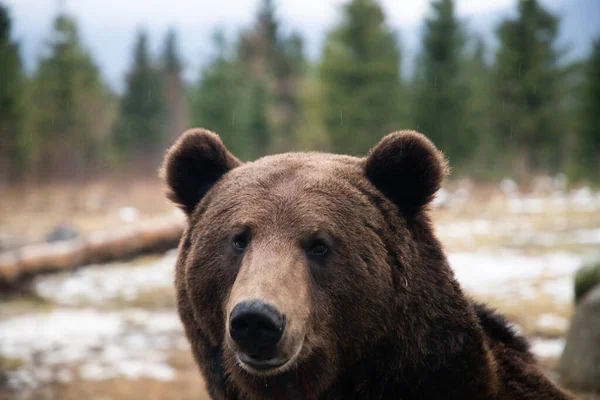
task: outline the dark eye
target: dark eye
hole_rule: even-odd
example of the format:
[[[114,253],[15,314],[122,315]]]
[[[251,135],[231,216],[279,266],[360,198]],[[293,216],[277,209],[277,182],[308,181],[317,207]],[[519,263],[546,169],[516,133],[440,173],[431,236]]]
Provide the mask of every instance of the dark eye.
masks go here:
[[[246,233],[239,233],[234,236],[232,240],[232,246],[235,251],[239,253],[243,252],[248,245],[249,241],[249,235]]]
[[[320,239],[318,239],[311,243],[311,244],[307,251],[310,256],[315,257],[321,257],[323,256],[328,252],[329,248],[326,242]]]

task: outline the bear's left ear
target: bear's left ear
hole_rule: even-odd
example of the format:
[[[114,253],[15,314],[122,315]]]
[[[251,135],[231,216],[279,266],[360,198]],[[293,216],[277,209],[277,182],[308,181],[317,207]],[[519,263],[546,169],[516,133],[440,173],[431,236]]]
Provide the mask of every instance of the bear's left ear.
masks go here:
[[[242,164],[225,146],[217,134],[204,129],[190,129],[182,134],[173,146],[167,151],[160,174],[167,185],[167,197],[182,208],[185,213],[189,216],[203,197],[210,189],[224,174]]]
[[[387,135],[370,151],[365,160],[364,168],[367,177],[378,189],[399,206],[402,211],[411,214],[415,213],[432,200],[434,195],[441,186],[449,171],[448,165],[442,153],[436,148],[432,142],[423,135],[414,131],[398,131]]]

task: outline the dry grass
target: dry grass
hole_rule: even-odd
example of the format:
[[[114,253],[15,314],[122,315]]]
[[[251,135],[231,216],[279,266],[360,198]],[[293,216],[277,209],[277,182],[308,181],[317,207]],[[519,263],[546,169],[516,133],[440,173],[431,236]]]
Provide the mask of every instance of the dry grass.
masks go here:
[[[37,297],[28,292],[14,292],[10,293],[0,293],[0,319],[7,318],[12,316],[25,314],[31,312],[50,311],[55,305],[51,302]]]
[[[543,294],[531,299],[526,299],[518,298],[513,301],[508,301],[506,297],[485,296],[479,295],[475,296],[476,300],[481,301],[498,310],[505,315],[508,320],[516,324],[522,329],[522,333],[528,337],[534,337],[555,338],[564,336],[566,332],[563,328],[554,326],[542,327],[538,327],[538,320],[541,315],[548,314],[569,319],[573,311],[573,306],[569,304],[559,303],[549,296]]]
[[[166,201],[158,180],[130,182],[98,181],[83,186],[63,185],[10,188],[3,193],[0,205],[0,231],[9,232],[28,241],[40,240],[59,222],[68,220],[82,232],[120,226],[124,224],[119,217],[121,207],[136,207],[142,220],[173,211],[172,205]],[[2,393],[0,378],[0,400],[40,400],[49,399],[80,400],[123,400],[127,399],[161,400],[165,399],[198,400],[208,399],[201,377],[189,352],[174,349],[168,363],[177,371],[176,379],[166,382],[150,379],[112,379],[104,381],[93,381],[77,379],[67,383],[56,382],[44,385],[30,392],[19,394]],[[489,220],[491,224],[508,221],[518,227],[526,224],[532,232],[560,232],[567,229],[581,229],[600,227],[600,212],[582,212],[570,211],[540,214],[508,214],[505,199],[497,187],[481,186],[472,191],[467,205],[452,209],[433,209],[434,222],[443,224],[458,221]],[[559,303],[539,290],[539,295],[530,299],[478,295],[477,298],[500,310],[512,321],[519,325],[526,336],[551,338],[564,336],[564,328],[538,326],[538,318],[545,313],[568,319],[573,311],[572,305]],[[101,307],[107,309],[126,307],[139,307],[149,309],[174,308],[173,289],[169,287],[142,291],[134,300],[117,299]],[[503,247],[509,245],[511,237],[496,234],[493,229],[489,233],[463,238],[442,238],[447,249],[453,251]],[[28,292],[8,298],[0,298],[0,317],[49,309],[55,305],[32,297]],[[520,250],[534,253],[555,250],[582,251],[580,246],[559,243],[550,249],[528,245]],[[0,369],[18,368],[20,361],[13,359],[0,359]],[[556,359],[541,359],[542,366],[552,375],[556,364]],[[581,400],[599,400],[600,396],[580,395]],[[148,261],[141,258],[133,262],[143,265]],[[532,286],[544,284],[543,278],[538,282],[532,282]]]
[[[58,224],[65,221],[74,225],[80,232],[85,232],[119,226],[123,223],[119,216],[119,210],[124,207],[134,207],[138,210],[140,219],[156,217],[172,211],[173,207],[165,198],[159,180],[150,180],[129,182],[101,180],[83,185],[60,184],[12,187],[3,190],[0,206],[0,231],[7,232],[27,242],[42,240],[48,232]]]
[[[174,380],[166,382],[147,378],[133,379],[118,378],[101,381],[95,381],[75,379],[67,383],[61,383],[57,382],[44,385],[26,393],[0,393],[0,400],[83,400],[167,400],[171,399],[184,400],[206,400],[210,399],[205,389],[204,383],[196,366],[190,354],[183,351],[175,351],[169,361],[170,365],[176,369],[177,374]]]
[[[114,379],[103,381],[76,381],[65,384],[57,383],[43,386],[29,393],[20,395],[0,394],[0,400],[79,400],[83,399],[90,400],[166,400],[170,399],[185,400],[206,400],[210,399],[196,370],[187,372],[180,372],[174,381],[164,382],[148,379],[129,380],[125,379]]]
[[[137,308],[154,309],[175,309],[175,295],[173,287],[166,287],[164,288],[158,288],[139,291],[133,300],[127,299],[120,299],[107,303],[105,307],[102,307],[108,309],[115,308],[119,309],[124,306]]]

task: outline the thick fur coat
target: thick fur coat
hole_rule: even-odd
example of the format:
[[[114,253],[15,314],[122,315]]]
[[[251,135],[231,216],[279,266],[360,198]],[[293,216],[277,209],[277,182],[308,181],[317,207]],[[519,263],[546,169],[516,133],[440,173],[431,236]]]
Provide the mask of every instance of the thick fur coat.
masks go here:
[[[181,241],[175,279],[178,310],[196,359],[213,399],[477,399],[567,399],[572,397],[543,376],[524,339],[512,331],[501,316],[466,297],[452,273],[441,244],[435,236],[426,208],[449,171],[445,159],[432,143],[418,132],[404,131],[388,134],[363,158],[321,153],[286,153],[243,164],[227,150],[216,134],[196,128],[185,133],[167,153],[162,171],[169,197],[186,212],[190,224]],[[259,370],[242,361],[244,355],[230,333],[232,308],[248,300],[266,303],[286,319],[285,329],[275,351],[283,363],[269,370]]]

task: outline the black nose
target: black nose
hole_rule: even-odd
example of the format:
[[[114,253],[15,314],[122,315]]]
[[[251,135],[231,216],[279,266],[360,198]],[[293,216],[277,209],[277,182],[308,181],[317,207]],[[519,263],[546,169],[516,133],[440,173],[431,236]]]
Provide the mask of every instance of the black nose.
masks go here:
[[[253,358],[260,359],[269,359],[274,357],[277,343],[279,342],[283,334],[285,327],[285,317],[273,307],[258,300],[240,302],[233,309],[229,318],[231,338],[235,341],[242,351]]]

